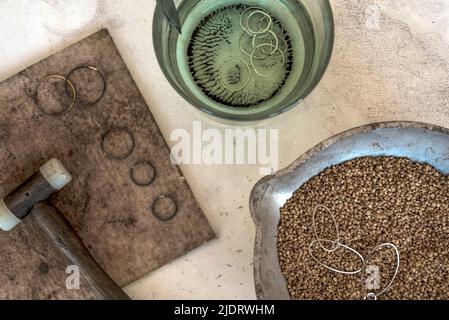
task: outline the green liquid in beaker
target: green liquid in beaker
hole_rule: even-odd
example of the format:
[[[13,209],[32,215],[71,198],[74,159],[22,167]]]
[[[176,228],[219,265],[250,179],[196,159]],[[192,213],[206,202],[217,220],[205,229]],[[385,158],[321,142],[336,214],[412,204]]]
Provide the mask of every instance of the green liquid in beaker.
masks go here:
[[[300,81],[312,59],[307,59],[307,55],[313,56],[313,34],[306,16],[302,17],[295,16],[279,1],[260,2],[221,1],[221,5],[216,5],[208,10],[200,6],[194,7],[186,18],[182,36],[178,38],[177,47],[178,64],[185,82],[194,93],[205,102],[218,109],[225,108],[267,108],[285,99]],[[312,45],[306,46],[306,40]]]

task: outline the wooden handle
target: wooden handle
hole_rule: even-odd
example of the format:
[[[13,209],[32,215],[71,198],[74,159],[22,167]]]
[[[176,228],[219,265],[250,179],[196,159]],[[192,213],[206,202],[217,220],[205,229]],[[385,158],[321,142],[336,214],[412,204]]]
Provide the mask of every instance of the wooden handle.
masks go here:
[[[93,258],[73,229],[62,214],[54,208],[45,203],[39,203],[32,209],[31,214],[45,233],[66,256],[72,263],[80,268],[81,273],[98,297],[105,300],[130,300],[129,296],[109,277]]]

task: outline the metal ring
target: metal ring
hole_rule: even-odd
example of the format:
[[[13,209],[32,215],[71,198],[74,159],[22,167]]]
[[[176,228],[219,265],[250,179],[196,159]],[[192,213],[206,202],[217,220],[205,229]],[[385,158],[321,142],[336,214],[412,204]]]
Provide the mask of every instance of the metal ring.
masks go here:
[[[365,268],[366,264],[365,258],[357,251],[354,249],[350,247],[340,243],[331,240],[323,239],[317,239],[313,241],[312,241],[309,246],[309,255],[318,263],[322,266],[331,271],[341,274],[350,275],[354,275],[359,273]],[[346,271],[333,268],[325,264],[316,258],[312,253],[312,246],[316,243],[321,243],[323,242],[337,244],[338,246],[348,250],[349,251],[353,252],[362,262],[362,266],[361,268],[354,271]]]
[[[267,32],[271,27],[273,22],[272,18],[269,14],[264,11],[260,10],[256,10],[250,14],[246,20],[246,23],[248,27],[248,31],[253,34],[261,34]],[[249,22],[253,15],[257,13],[264,15],[267,19],[268,18],[269,23],[265,29],[261,29],[257,31],[254,31],[250,29]]]
[[[246,32],[244,31],[241,36],[239,40],[239,47],[242,52],[249,56],[251,56],[251,53],[245,50],[243,47],[242,41],[245,36],[246,35],[251,36]]]
[[[120,127],[116,127],[109,130],[103,134],[101,141],[101,148],[108,158],[115,160],[123,160],[129,157],[132,153],[135,147],[135,139],[131,131],[127,128]],[[123,155],[117,156],[107,151],[105,147],[105,143],[107,136],[114,132],[124,132],[128,134],[131,139],[132,144],[129,151],[125,154]]]
[[[339,247],[340,240],[339,227],[336,220],[335,216],[332,213],[329,208],[323,205],[319,205],[315,207],[315,208],[312,215],[312,223],[315,236],[315,237],[319,244],[321,248],[327,252],[331,253],[336,251]],[[322,243],[319,238],[316,226],[316,217],[317,209],[320,208],[324,208],[331,217],[333,221],[336,233],[336,240],[334,241],[335,247],[332,249],[327,249]]]
[[[268,44],[261,44],[256,47],[253,51],[250,57],[250,61],[251,65],[255,72],[255,73],[261,77],[267,78],[271,76],[273,74],[269,74],[267,75],[262,73],[255,67],[254,62],[255,57],[254,55],[257,49],[258,49],[263,46],[270,46],[274,47],[274,45],[270,44],[266,43]],[[280,54],[279,57],[282,57],[282,64],[285,64],[285,61],[286,59],[284,54],[278,47],[276,51],[279,51]],[[274,56],[277,57],[279,56]]]
[[[130,177],[133,182],[134,183],[139,186],[143,187],[148,186],[155,180],[156,176],[156,172],[153,165],[149,161],[145,160],[135,163],[134,166],[131,168],[130,173]],[[147,166],[152,168],[153,172],[153,176],[151,178],[144,182],[138,181],[140,180],[136,178],[134,170],[138,165],[147,165]]]
[[[104,96],[107,89],[107,85],[106,78],[103,72],[98,68],[94,66],[86,65],[82,65],[73,69],[67,74],[66,78],[68,81],[70,77],[77,71],[81,69],[87,69],[92,70],[96,72],[101,76],[103,83],[103,89],[99,97],[95,100],[91,102],[87,101],[81,101],[84,105],[89,106],[91,106],[97,104],[103,97]]]
[[[72,82],[65,77],[60,75],[48,75],[40,80],[36,88],[36,89],[34,97],[35,104],[36,104],[40,111],[47,115],[56,116],[60,115],[67,112],[75,105],[76,97],[76,91],[75,87]],[[38,91],[43,82],[52,78],[59,79],[65,81],[67,88],[67,83],[70,88],[72,92],[73,96],[71,103],[68,107],[59,112],[49,112],[45,111],[39,103],[38,100]]]
[[[251,71],[249,65],[242,59],[238,57],[230,57],[229,59],[225,61],[219,71],[218,77],[219,75],[219,81],[222,86],[226,89],[231,92],[237,92],[242,90],[248,85],[251,80]],[[227,63],[232,60],[237,60],[244,63],[245,66],[248,73],[248,78],[246,82],[238,89],[232,89],[224,83],[224,82],[221,75],[221,71],[226,64]]]
[[[245,13],[251,10],[256,10],[263,11],[263,8],[254,6],[253,7],[249,7],[244,10],[240,15],[240,25],[242,29],[248,33],[249,33],[249,31],[247,27],[245,29],[245,27],[242,20],[243,20]]]
[[[158,219],[165,222],[166,221],[168,221],[172,219],[176,216],[178,209],[178,207],[174,199],[167,195],[160,195],[153,203],[151,209],[154,216]],[[165,218],[155,213],[155,207],[158,201],[162,200],[160,199],[170,199],[172,202],[174,206],[174,210],[172,214],[170,216],[166,217]]]
[[[269,30],[267,30],[267,33],[271,34],[274,37],[276,45],[272,51],[271,50],[270,55],[272,55],[278,50],[279,46],[279,40],[277,36],[273,31]],[[256,48],[256,40],[258,36],[262,35],[264,34],[256,34],[253,38],[252,42],[253,48]],[[272,46],[273,45],[272,41],[270,44],[266,43],[261,43],[264,45],[268,45]],[[262,51],[264,51],[263,49],[262,47]]]

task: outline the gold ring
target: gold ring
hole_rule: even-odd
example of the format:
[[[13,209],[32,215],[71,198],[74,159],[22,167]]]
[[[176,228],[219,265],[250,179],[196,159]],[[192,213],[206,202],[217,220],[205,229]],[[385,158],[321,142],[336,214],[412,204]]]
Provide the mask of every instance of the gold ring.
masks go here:
[[[60,75],[48,75],[40,80],[36,88],[34,99],[36,104],[40,110],[41,111],[45,114],[55,116],[60,115],[64,113],[69,111],[75,104],[76,98],[76,91],[75,87],[72,82],[65,77]],[[64,81],[68,84],[71,89],[73,96],[72,100],[69,106],[61,111],[57,112],[49,112],[47,111],[39,104],[38,99],[38,92],[39,88],[42,84],[42,83],[51,78],[59,79]]]

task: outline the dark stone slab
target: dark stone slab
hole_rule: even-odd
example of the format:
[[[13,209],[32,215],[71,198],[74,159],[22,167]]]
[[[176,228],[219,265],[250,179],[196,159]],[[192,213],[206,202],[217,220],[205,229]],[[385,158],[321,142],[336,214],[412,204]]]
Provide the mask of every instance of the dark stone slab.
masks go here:
[[[168,147],[144,100],[119,54],[107,30],[101,31],[32,66],[0,84],[0,197],[5,196],[35,172],[50,158],[59,158],[71,172],[74,180],[50,199],[50,203],[65,215],[97,261],[117,283],[123,286],[212,239],[214,234],[179,168],[171,163]],[[68,292],[65,288],[65,270],[68,263],[37,230],[31,217],[27,217],[25,223],[9,233],[0,232],[0,298],[80,298],[93,297],[87,288],[82,292]],[[98,103],[91,105],[103,88],[100,77],[93,70],[79,69],[69,77],[78,91],[77,103],[67,112],[57,116],[48,115],[37,107],[36,101],[45,108],[52,103],[70,103],[71,94],[62,81],[39,87],[38,100],[34,94],[41,79],[52,74],[66,75],[74,68],[81,65],[97,66],[104,74],[107,84],[105,94]],[[140,186],[131,180],[131,170],[135,164],[147,160],[154,169],[155,178],[149,186]],[[176,214],[168,221],[159,220],[152,212],[153,203],[162,196],[170,198],[176,203]]]

